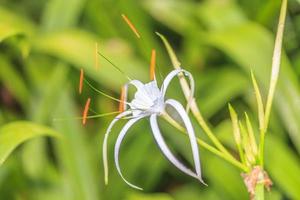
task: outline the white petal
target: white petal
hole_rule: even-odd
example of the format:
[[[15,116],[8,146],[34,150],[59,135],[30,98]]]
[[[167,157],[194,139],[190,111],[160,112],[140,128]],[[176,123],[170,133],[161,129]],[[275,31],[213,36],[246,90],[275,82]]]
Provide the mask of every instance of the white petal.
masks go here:
[[[193,127],[189,118],[186,112],[181,104],[177,101],[172,99],[168,99],[165,103],[170,105],[176,109],[183,121],[187,131],[189,138],[192,150],[192,151],[194,162],[196,173],[198,177],[198,179],[202,181],[201,174],[201,167],[199,153],[197,142]]]
[[[132,113],[129,111],[125,111],[116,116],[110,124],[105,134],[104,140],[102,148],[103,157],[104,171],[105,184],[109,183],[108,182],[108,167],[107,150],[107,143],[109,135],[110,132],[113,126],[117,121],[123,117],[127,116],[128,115]]]
[[[134,85],[136,88],[137,89],[143,88],[144,86],[144,85],[141,81],[137,80],[133,80],[128,83],[129,84]]]
[[[114,154],[115,162],[117,169],[117,170],[119,174],[126,183],[130,186],[136,189],[142,190],[143,189],[137,186],[132,184],[123,177],[120,167],[119,162],[119,154],[120,146],[129,128],[135,123],[142,118],[144,116],[129,120],[122,129],[117,139],[115,146]]]
[[[151,115],[150,120],[150,122],[153,134],[156,141],[158,145],[162,152],[170,162],[180,170],[185,173],[197,179],[199,179],[198,175],[188,168],[177,159],[172,153],[165,142],[162,136],[158,126],[157,119],[157,115]]]
[[[165,96],[167,89],[172,79],[180,73],[182,73],[182,72],[189,77],[190,82],[190,86],[191,92],[188,101],[186,110],[188,111],[189,110],[189,106],[191,102],[192,98],[193,99],[195,87],[195,83],[193,77],[191,73],[183,69],[177,69],[172,71],[171,71],[164,80],[164,81],[161,88],[163,96]]]
[[[139,101],[144,102],[147,106],[150,105],[151,107],[152,101],[150,97],[149,99],[149,95],[148,95],[146,90],[145,89],[145,84],[144,84],[138,80],[133,80],[129,82],[129,84],[134,85],[136,87],[137,91],[134,98],[138,100]]]

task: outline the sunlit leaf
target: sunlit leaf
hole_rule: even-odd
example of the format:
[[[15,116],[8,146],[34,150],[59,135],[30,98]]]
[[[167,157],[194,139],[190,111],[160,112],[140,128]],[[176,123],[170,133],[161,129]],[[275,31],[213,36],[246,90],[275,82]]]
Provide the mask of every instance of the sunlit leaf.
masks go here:
[[[283,189],[288,195],[292,199],[297,199],[300,195],[299,187],[300,183],[300,177],[296,175],[300,173],[300,163],[299,156],[292,152],[288,145],[279,139],[273,136],[267,135],[265,140],[266,144],[265,149],[266,153],[265,162],[267,170],[273,181],[275,185]]]
[[[257,101],[258,113],[259,125],[261,131],[264,127],[264,108],[262,99],[260,91],[256,80],[254,75],[252,71],[251,72],[252,83],[254,88],[256,100]]]
[[[2,82],[14,96],[24,108],[28,107],[29,93],[29,91],[22,76],[21,75],[9,62],[6,58],[0,55],[0,82]]]
[[[4,40],[4,39],[8,37],[13,36],[20,34],[30,35],[33,34],[34,30],[34,26],[28,21],[9,11],[1,7],[0,8],[0,42]]]
[[[85,31],[73,30],[71,31],[66,31],[47,34],[37,38],[34,42],[34,49],[39,52],[54,56],[69,63],[74,65],[77,69],[83,68],[87,75],[93,78],[100,83],[111,87],[118,90],[122,84],[128,81],[124,75],[120,73],[104,59],[99,56],[99,70],[96,70],[94,63],[95,61],[95,43],[99,40],[93,35]],[[99,51],[111,60],[116,65],[123,70],[130,77],[137,77],[141,80],[147,80],[148,65],[144,64],[133,56],[130,49],[124,41],[117,39],[114,40],[99,42]],[[112,78],[112,73],[114,78]]]
[[[33,138],[41,136],[47,136],[58,137],[59,135],[57,132],[47,127],[37,124],[31,122],[21,121],[17,121],[2,126],[0,129],[0,165],[4,164],[3,163],[15,148],[22,143]]]

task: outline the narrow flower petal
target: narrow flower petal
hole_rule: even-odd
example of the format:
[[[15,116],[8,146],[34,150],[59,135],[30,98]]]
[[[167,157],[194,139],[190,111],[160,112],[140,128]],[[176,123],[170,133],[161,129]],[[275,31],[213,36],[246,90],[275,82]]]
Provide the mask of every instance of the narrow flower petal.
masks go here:
[[[137,80],[131,80],[128,84],[135,86],[137,90],[138,90],[144,87],[144,85],[141,81]]]
[[[190,140],[194,162],[196,172],[198,177],[200,181],[202,181],[201,174],[201,169],[199,153],[196,137],[190,120],[187,114],[181,104],[177,101],[172,99],[168,99],[165,103],[170,105],[175,109],[176,109],[182,119],[187,130],[188,135]]]
[[[176,69],[169,73],[166,78],[165,78],[161,88],[163,96],[165,96],[167,89],[172,79],[176,76],[181,73],[183,73],[189,77],[190,83],[190,95],[188,101],[186,110],[188,111],[189,109],[189,107],[194,95],[195,85],[195,83],[193,77],[191,73],[183,69]]]
[[[190,169],[188,168],[183,164],[173,155],[171,151],[168,147],[163,138],[159,129],[157,119],[157,115],[154,114],[150,116],[150,123],[154,137],[158,145],[162,152],[170,162],[180,170],[188,175],[200,180],[201,180],[201,177],[200,177]]]
[[[105,184],[109,183],[108,182],[108,167],[107,150],[107,142],[109,135],[110,132],[114,124],[120,119],[132,113],[130,111],[126,111],[122,113],[121,113],[115,117],[111,123],[110,124],[105,134],[102,150],[103,156],[104,172]]]
[[[130,183],[130,182],[126,180],[122,174],[119,163],[119,152],[121,144],[129,128],[135,123],[142,118],[144,117],[142,115],[141,117],[135,118],[128,121],[122,129],[117,139],[115,146],[114,153],[114,157],[117,170],[119,174],[126,183],[130,186],[134,188],[139,190],[143,190],[143,189],[135,185]]]

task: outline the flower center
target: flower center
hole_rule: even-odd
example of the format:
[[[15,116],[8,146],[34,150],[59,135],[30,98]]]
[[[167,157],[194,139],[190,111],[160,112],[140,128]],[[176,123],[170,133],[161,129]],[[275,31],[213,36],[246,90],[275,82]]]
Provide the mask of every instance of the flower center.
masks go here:
[[[130,105],[132,110],[133,110],[133,115],[136,116],[142,114],[150,114],[148,115],[155,114],[160,114],[164,109],[164,100],[162,94],[157,85],[156,81],[152,81],[152,82],[145,84],[138,88],[133,100],[132,100]]]

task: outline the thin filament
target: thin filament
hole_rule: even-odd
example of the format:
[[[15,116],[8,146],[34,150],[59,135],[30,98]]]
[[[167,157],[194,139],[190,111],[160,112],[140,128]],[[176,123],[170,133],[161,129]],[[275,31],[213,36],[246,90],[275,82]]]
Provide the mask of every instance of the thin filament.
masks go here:
[[[114,64],[111,60],[106,57],[101,53],[98,51],[98,54],[102,57],[108,62],[116,69],[121,73],[130,81],[133,80],[127,75],[126,74],[126,73]]]
[[[86,119],[99,118],[108,116],[120,113],[119,111],[115,111],[113,112],[105,113],[92,115],[88,115],[85,117]],[[73,120],[83,120],[83,117],[71,117],[69,118],[54,118],[53,121],[58,121]],[[91,110],[90,108],[89,110]]]
[[[140,39],[140,35],[135,27],[132,22],[128,19],[126,15],[123,14],[121,15],[124,20],[128,25],[133,32],[134,32],[138,39],[139,37]]]
[[[120,100],[107,94],[100,90],[96,88],[90,83],[85,79],[84,80],[88,85],[88,86],[96,92],[106,97],[116,101],[119,102],[120,102]],[[128,106],[129,104],[129,103],[124,101],[124,104],[125,102]]]

